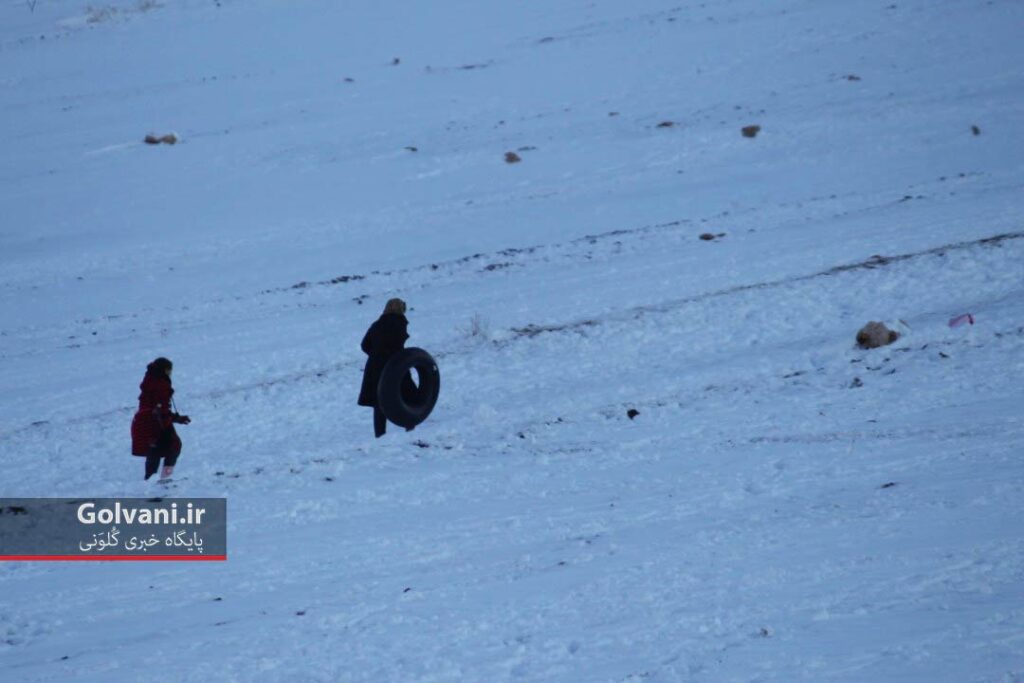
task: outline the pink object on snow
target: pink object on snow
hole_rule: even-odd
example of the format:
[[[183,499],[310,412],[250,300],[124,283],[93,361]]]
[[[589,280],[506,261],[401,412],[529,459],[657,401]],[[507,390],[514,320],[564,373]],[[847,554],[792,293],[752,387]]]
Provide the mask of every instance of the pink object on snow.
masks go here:
[[[948,324],[950,328],[955,328],[967,323],[973,325],[975,321],[973,315],[970,313],[964,313],[950,319]]]

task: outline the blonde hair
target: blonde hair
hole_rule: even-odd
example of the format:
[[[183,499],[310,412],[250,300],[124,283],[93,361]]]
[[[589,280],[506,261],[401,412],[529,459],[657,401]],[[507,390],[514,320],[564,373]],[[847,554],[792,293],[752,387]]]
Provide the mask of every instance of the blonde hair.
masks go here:
[[[385,314],[391,313],[394,314],[404,314],[407,309],[406,303],[401,298],[393,298],[388,300],[385,306],[384,311]]]

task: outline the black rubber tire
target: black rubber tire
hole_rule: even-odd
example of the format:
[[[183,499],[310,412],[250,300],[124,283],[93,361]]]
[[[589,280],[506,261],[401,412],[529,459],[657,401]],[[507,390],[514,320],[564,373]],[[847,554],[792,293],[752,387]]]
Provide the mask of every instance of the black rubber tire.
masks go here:
[[[425,421],[432,411],[438,398],[440,387],[440,375],[436,362],[430,354],[421,348],[411,347],[398,352],[391,357],[381,373],[377,389],[378,405],[390,422],[405,428],[412,428]],[[416,369],[420,382],[417,389],[409,376],[411,369]]]

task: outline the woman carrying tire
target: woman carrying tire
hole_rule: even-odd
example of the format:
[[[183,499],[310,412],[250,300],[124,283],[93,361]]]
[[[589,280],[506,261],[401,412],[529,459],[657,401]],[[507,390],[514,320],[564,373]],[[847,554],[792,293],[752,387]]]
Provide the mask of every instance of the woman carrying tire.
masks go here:
[[[404,348],[405,342],[409,337],[407,330],[408,321],[405,315],[407,308],[405,302],[398,298],[392,298],[386,303],[383,314],[370,326],[361,343],[361,348],[368,356],[364,371],[361,389],[358,399],[358,405],[374,408],[373,420],[375,437],[380,438],[386,431],[387,419],[379,404],[377,393],[377,389],[381,374],[389,359]]]
[[[132,455],[146,457],[144,477],[147,481],[159,469],[162,458],[164,464],[161,479],[170,479],[182,446],[174,427],[175,423],[188,425],[191,421],[189,417],[180,415],[172,409],[173,390],[171,380],[173,365],[167,358],[160,357],[151,362],[140,385],[139,407],[131,422]]]

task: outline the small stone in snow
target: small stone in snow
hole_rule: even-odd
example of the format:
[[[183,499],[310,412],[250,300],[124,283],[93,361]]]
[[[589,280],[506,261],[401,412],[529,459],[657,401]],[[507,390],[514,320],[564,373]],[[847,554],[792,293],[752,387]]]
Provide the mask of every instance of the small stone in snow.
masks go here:
[[[144,143],[152,145],[158,145],[160,144],[175,145],[178,141],[177,135],[170,133],[162,136],[158,136],[151,134],[147,134],[144,139]]]

